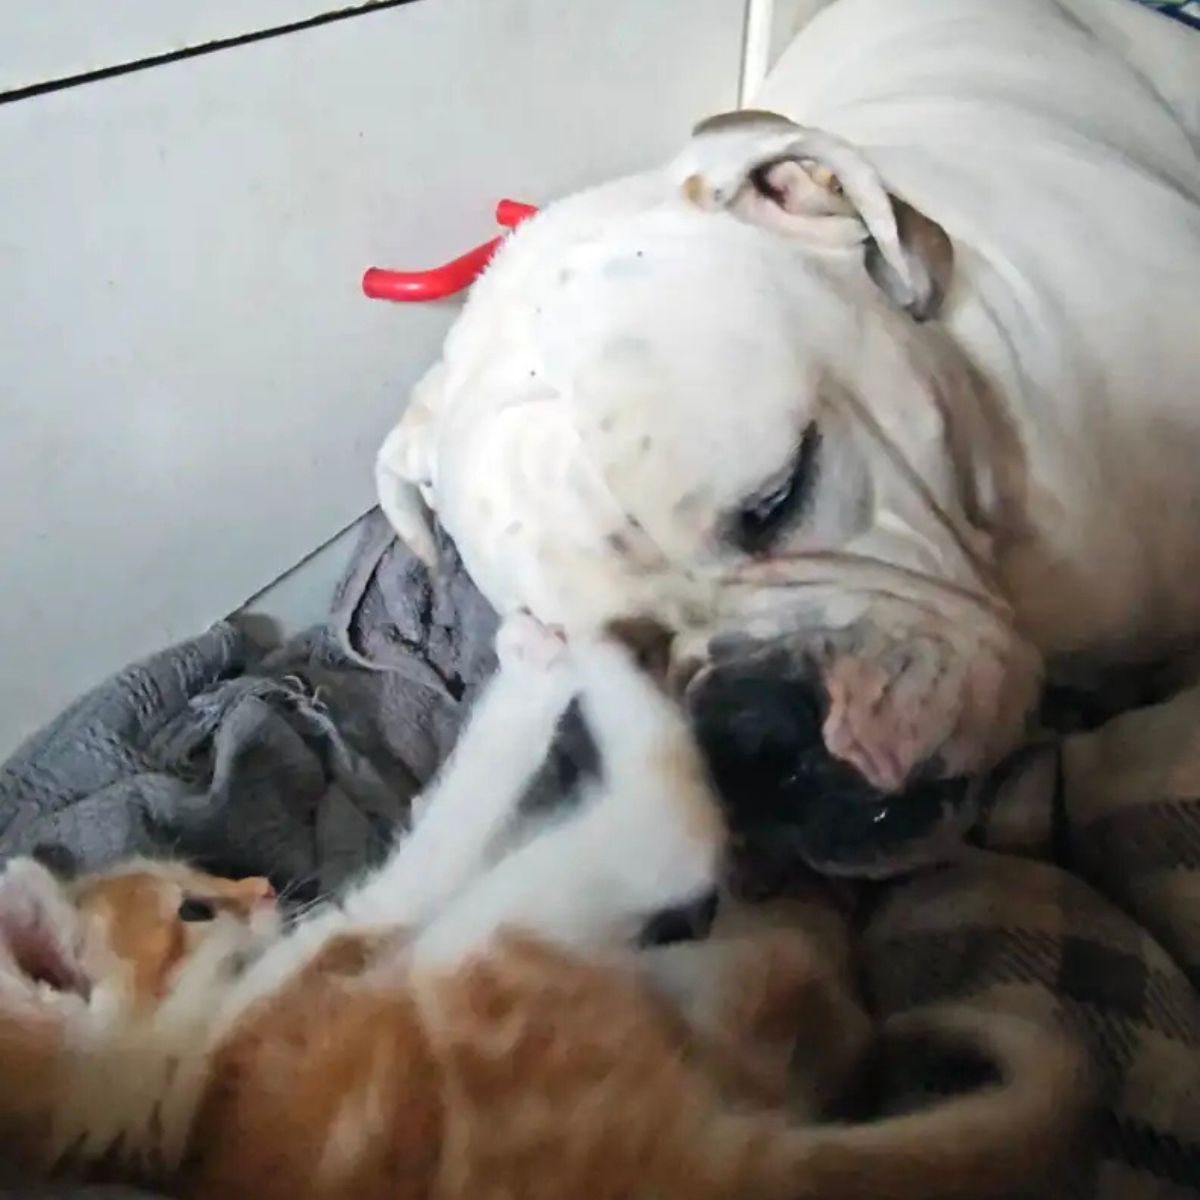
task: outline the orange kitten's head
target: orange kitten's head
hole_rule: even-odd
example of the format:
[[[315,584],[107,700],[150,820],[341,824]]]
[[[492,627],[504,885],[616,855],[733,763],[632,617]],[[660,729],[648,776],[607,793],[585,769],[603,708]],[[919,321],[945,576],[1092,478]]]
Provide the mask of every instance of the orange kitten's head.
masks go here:
[[[230,880],[209,875],[177,862],[135,859],[100,872],[72,878],[29,857],[10,861],[0,874],[0,975],[9,986],[22,983],[30,992],[46,999],[51,992],[87,999],[101,986],[142,1010],[169,995],[185,967],[207,946],[210,970],[233,971],[262,950],[278,931],[279,921],[273,888],[265,878]]]

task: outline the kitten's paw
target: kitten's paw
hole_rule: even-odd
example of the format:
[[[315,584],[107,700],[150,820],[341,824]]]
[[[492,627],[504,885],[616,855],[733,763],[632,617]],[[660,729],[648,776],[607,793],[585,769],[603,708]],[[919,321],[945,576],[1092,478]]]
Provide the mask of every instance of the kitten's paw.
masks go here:
[[[496,653],[501,670],[546,673],[566,663],[566,641],[561,632],[543,624],[529,613],[523,610],[506,617],[496,635]]]

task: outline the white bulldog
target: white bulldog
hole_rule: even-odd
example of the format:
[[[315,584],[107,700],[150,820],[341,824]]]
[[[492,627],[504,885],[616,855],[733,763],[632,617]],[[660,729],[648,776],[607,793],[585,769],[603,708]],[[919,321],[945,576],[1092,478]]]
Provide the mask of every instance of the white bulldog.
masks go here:
[[[503,612],[523,607],[570,630],[625,613],[652,615],[679,630],[677,668],[723,787],[743,799],[805,807],[800,852],[825,870],[878,871],[913,861],[967,821],[954,786],[918,788],[991,766],[1021,739],[1048,667],[1054,673],[1159,657],[1195,640],[1200,624],[1200,36],[1124,0],[835,0],[802,29],[763,87],[760,111],[707,120],[673,163],[555,203],[505,241],[378,457],[379,500],[400,535],[429,558],[431,512],[447,528],[483,593]]]

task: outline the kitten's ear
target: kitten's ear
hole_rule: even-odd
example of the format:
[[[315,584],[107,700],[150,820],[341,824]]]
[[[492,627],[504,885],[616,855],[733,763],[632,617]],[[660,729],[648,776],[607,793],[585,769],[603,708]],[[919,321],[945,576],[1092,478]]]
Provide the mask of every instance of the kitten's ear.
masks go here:
[[[87,982],[80,957],[83,943],[81,918],[59,879],[32,857],[9,860],[0,877],[0,972],[18,974],[28,983],[44,983],[58,990],[87,993]]]

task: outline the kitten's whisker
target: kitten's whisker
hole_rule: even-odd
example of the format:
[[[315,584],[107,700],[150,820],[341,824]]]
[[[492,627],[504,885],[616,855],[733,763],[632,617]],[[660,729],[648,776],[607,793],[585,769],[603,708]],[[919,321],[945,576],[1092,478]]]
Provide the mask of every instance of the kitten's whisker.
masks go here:
[[[295,925],[306,919],[320,909],[333,903],[335,898],[333,893],[323,893],[311,899],[288,909],[285,915],[287,922],[291,925]]]
[[[319,879],[319,872],[315,870],[304,875],[290,879],[279,892],[277,896],[277,902],[283,904],[299,891]]]

